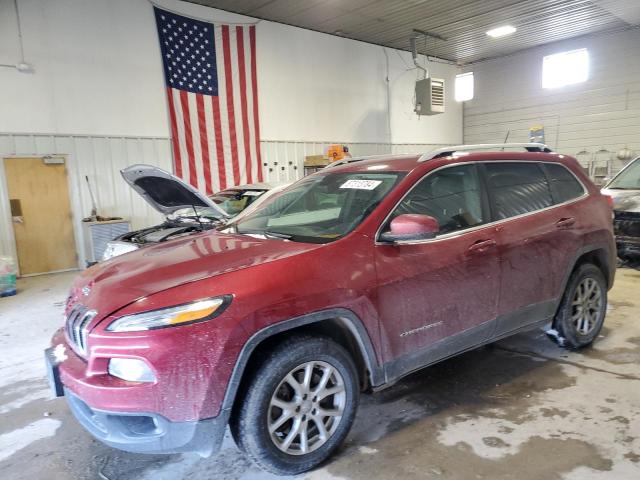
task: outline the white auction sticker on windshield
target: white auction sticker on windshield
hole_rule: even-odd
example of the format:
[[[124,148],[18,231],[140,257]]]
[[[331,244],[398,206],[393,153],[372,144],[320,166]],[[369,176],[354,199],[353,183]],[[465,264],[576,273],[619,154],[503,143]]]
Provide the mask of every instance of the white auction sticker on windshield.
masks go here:
[[[373,190],[383,182],[379,180],[352,179],[350,179],[340,186],[341,189],[352,189],[369,190]]]

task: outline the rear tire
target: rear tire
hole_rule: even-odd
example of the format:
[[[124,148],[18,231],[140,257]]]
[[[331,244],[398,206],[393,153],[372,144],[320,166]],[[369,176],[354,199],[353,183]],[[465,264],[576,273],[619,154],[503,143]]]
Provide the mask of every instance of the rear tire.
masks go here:
[[[554,337],[561,346],[573,349],[578,349],[590,345],[600,333],[606,315],[607,301],[607,283],[601,270],[595,265],[586,263],[579,266],[571,275],[554,321],[553,326],[557,333]]]
[[[239,448],[256,464],[265,471],[280,475],[296,475],[312,469],[328,458],[348,434],[354,419],[358,402],[359,390],[356,367],[348,352],[341,346],[326,337],[295,336],[280,344],[267,355],[246,386],[244,397],[240,399],[230,423],[232,434]]]

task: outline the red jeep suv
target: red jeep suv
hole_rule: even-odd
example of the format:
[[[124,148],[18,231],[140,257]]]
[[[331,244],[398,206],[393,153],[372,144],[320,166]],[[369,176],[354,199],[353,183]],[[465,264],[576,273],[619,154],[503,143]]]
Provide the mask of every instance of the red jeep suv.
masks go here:
[[[604,322],[608,290],[614,281],[615,255],[611,207],[572,157],[554,153],[540,143],[449,147],[426,154],[357,159],[303,178],[251,214],[219,231],[209,231],[126,254],[85,270],[73,285],[66,307],[66,325],[55,334],[45,356],[54,393],[65,396],[76,419],[97,438],[111,446],[133,452],[197,452],[205,456],[218,450],[227,424],[239,448],[263,469],[280,474],[296,474],[317,466],[345,439],[356,413],[360,391],[387,386],[415,370],[526,329],[546,326],[566,347],[577,348],[593,343]]]

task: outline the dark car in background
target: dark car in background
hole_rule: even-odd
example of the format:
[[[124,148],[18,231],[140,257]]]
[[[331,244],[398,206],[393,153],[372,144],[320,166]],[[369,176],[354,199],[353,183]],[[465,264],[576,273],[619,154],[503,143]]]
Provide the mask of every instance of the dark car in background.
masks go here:
[[[187,184],[177,177],[157,167],[138,164],[123,169],[121,173],[125,181],[156,210],[165,216],[165,220],[160,224],[126,233],[108,242],[102,260],[107,260],[116,256],[133,251],[145,246],[166,241],[223,226],[232,218],[237,216],[252,206],[256,206],[271,195],[283,189],[286,185],[267,183],[258,183],[232,187],[208,196]]]
[[[614,218],[614,231],[619,258],[623,260],[640,260],[640,156],[633,160],[603,187],[602,193],[613,198]]]

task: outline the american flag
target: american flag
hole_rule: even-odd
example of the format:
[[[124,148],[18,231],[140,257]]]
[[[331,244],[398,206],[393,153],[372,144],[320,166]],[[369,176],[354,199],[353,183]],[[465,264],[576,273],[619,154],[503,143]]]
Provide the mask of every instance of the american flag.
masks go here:
[[[208,194],[236,185],[263,181],[262,165],[260,155],[256,58],[256,34],[254,25],[219,25],[183,16],[154,7],[164,69],[171,133],[175,174]]]

